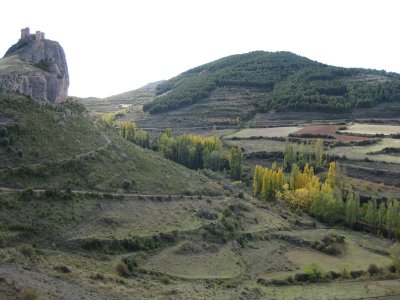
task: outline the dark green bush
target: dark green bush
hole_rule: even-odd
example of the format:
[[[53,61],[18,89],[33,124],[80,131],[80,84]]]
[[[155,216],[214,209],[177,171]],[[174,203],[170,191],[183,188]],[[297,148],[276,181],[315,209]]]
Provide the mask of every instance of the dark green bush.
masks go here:
[[[128,190],[127,191],[131,189],[132,187],[132,181],[128,180],[123,180],[122,186],[124,190]]]
[[[5,147],[9,145],[9,143],[10,143],[8,138],[7,137],[4,137],[0,138],[0,146],[4,146]]]
[[[131,257],[126,257],[122,259],[122,262],[125,263],[125,264],[130,272],[133,272],[137,269],[138,265],[138,264],[135,258]]]
[[[0,137],[8,137],[8,131],[6,127],[1,127],[0,130]]]
[[[368,271],[368,273],[372,276],[376,274],[379,274],[380,271],[377,265],[375,264],[370,264],[367,271]]]

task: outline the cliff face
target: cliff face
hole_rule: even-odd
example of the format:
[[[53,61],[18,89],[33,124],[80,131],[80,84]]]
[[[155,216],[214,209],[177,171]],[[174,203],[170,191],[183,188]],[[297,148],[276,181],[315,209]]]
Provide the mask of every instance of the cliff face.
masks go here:
[[[5,55],[0,61],[0,91],[16,92],[32,96],[35,99],[40,102],[45,102],[58,103],[66,100],[68,94],[69,80],[68,69],[64,51],[58,42],[45,39],[43,33],[37,31],[36,35],[30,34],[28,28],[21,30],[21,39],[14,45],[9,48]]]

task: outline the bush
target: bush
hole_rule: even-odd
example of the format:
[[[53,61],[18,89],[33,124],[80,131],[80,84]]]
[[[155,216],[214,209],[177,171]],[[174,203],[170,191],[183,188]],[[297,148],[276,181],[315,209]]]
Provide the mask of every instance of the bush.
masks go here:
[[[5,137],[1,138],[0,139],[0,146],[5,146],[5,147],[9,145],[9,139]]]
[[[319,265],[315,263],[311,263],[304,268],[304,273],[309,275],[308,281],[313,282],[317,282],[322,280],[323,278],[323,271]]]
[[[365,271],[360,270],[358,271],[352,271],[350,272],[350,276],[354,279],[355,279],[364,275],[365,273]]]
[[[8,137],[8,131],[6,127],[1,127],[0,130],[0,137]]]
[[[166,284],[170,284],[171,281],[170,281],[169,277],[168,277],[165,275],[161,277],[161,281],[162,283],[168,285]]]
[[[20,196],[20,199],[23,201],[30,201],[36,199],[36,195],[33,190],[32,188],[28,188],[24,190],[23,190]]]
[[[71,273],[71,270],[69,269],[70,268],[64,265],[59,265],[61,266],[56,266],[54,269],[63,273]]]
[[[330,271],[325,274],[325,278],[329,280],[334,280],[340,277],[341,275],[339,273],[332,271]]]
[[[330,255],[339,255],[343,253],[344,243],[345,237],[334,233],[330,233],[330,234],[324,236],[321,240],[322,241],[314,241],[311,246],[315,249],[323,252]]]
[[[138,264],[135,258],[131,257],[126,257],[122,260],[123,262],[127,267],[130,272],[134,272],[137,269],[138,265]]]
[[[23,154],[23,153],[22,149],[18,149],[17,152],[18,157],[21,158],[22,158]]]
[[[22,290],[20,296],[21,296],[21,300],[35,300],[39,298],[39,294],[37,290],[33,288],[27,288]]]
[[[119,275],[124,277],[128,277],[130,274],[129,270],[127,266],[124,262],[123,263],[122,261],[117,264],[116,269]]]
[[[132,187],[132,182],[128,180],[124,180],[122,184],[123,189],[126,190],[130,190]]]
[[[368,268],[368,273],[372,276],[379,273],[379,269],[377,265],[373,264],[370,264]]]
[[[340,274],[341,277],[345,279],[351,278],[350,277],[350,273],[347,268],[348,267],[345,266],[341,267]]]
[[[288,285],[290,283],[287,280],[283,279],[272,279],[271,282],[271,284],[275,285],[280,286]]]
[[[299,273],[295,274],[295,281],[301,282],[305,282],[309,281],[309,276],[310,278],[309,274],[302,273]]]
[[[20,249],[19,250],[21,254],[27,258],[31,259],[32,258],[34,257],[35,253],[35,251],[32,246],[28,245],[22,245]]]

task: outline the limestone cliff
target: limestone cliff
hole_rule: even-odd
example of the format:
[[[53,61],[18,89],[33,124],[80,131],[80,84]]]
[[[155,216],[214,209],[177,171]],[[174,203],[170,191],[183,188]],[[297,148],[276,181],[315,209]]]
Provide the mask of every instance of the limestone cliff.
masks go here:
[[[17,43],[9,48],[4,57],[0,61],[0,91],[15,92],[31,96],[36,100],[40,102],[45,102],[58,103],[66,100],[68,93],[69,79],[67,63],[63,49],[58,42],[45,39],[44,33],[38,31],[36,34],[30,34],[29,28],[21,29],[21,37]]]

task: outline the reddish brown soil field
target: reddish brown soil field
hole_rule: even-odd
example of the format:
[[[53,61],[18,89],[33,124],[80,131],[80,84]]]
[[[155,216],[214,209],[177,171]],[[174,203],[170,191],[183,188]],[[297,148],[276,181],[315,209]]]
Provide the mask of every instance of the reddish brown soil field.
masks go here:
[[[298,131],[293,134],[298,135],[311,134],[318,135],[316,134],[323,135],[330,135],[336,138],[334,139],[326,138],[322,138],[323,140],[330,141],[336,141],[334,140],[345,142],[359,141],[368,140],[369,138],[354,135],[336,134],[336,130],[337,131],[341,128],[346,127],[343,125],[338,125],[322,124],[318,124],[316,125],[309,125],[304,127]]]

